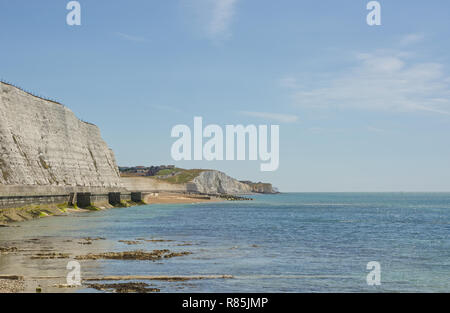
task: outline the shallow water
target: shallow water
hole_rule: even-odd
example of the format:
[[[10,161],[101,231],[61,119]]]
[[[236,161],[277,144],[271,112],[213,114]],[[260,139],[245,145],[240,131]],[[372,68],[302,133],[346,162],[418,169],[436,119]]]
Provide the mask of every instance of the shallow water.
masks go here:
[[[262,195],[255,196],[255,201],[210,203],[190,205],[154,205],[76,214],[65,217],[54,217],[22,223],[21,227],[0,229],[0,241],[21,241],[32,238],[41,238],[44,242],[39,247],[45,245],[45,238],[49,239],[54,248],[64,250],[64,240],[86,237],[104,237],[108,239],[91,246],[81,246],[74,253],[80,255],[94,250],[113,251],[167,249],[174,251],[191,251],[191,255],[154,262],[148,261],[126,261],[116,260],[80,261],[83,275],[105,276],[110,275],[203,275],[230,274],[235,278],[181,282],[150,282],[165,292],[396,292],[450,292],[450,193],[296,193],[296,194]],[[67,272],[65,268],[67,260],[41,260],[33,262],[22,257],[2,256],[0,260],[0,273],[41,269],[47,275]],[[371,260],[381,263],[381,286],[368,286],[366,282],[367,271],[366,266]],[[130,246],[118,240],[135,240],[139,238],[173,240],[169,242],[149,242]]]

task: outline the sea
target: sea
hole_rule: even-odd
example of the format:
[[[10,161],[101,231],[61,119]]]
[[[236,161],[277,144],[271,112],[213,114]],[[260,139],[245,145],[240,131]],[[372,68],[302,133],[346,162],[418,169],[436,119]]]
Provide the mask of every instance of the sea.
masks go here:
[[[25,240],[36,238],[66,238],[101,237],[106,239],[108,251],[168,249],[172,251],[187,251],[193,254],[155,261],[98,260],[85,266],[81,260],[81,273],[88,276],[129,275],[232,275],[232,279],[213,279],[195,280],[182,283],[170,282],[151,282],[163,292],[218,292],[222,293],[273,292],[312,292],[316,293],[345,292],[450,292],[450,193],[283,193],[274,195],[255,195],[253,201],[212,202],[199,204],[149,205],[47,218],[21,223],[20,227],[0,229],[0,241]],[[0,273],[9,272],[22,261],[24,268],[42,267],[50,270],[56,264],[50,260],[32,263],[24,258],[8,261],[4,256],[0,261]],[[133,247],[122,242],[140,239],[156,239]],[[92,292],[92,289],[82,288],[76,292]]]

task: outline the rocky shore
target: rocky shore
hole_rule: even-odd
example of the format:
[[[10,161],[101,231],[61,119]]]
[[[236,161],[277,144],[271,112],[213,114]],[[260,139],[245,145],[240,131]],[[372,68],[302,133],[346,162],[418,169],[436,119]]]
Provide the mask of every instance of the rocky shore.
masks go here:
[[[0,260],[2,264],[10,264],[7,271],[0,274],[0,293],[73,292],[82,289],[91,289],[104,292],[135,293],[159,292],[165,287],[157,282],[175,283],[181,289],[185,288],[188,281],[193,282],[208,279],[233,279],[231,275],[164,275],[106,276],[96,275],[98,263],[104,260],[128,262],[150,262],[149,265],[155,262],[163,262],[168,259],[188,257],[193,253],[177,247],[188,246],[193,243],[181,242],[159,238],[136,238],[132,240],[123,240],[113,241],[103,238],[72,238],[42,237],[18,241],[0,240]],[[67,263],[74,260],[80,262],[83,272],[81,286],[67,285]],[[126,250],[127,242],[132,242],[156,248],[152,250]],[[121,247],[124,251],[107,251],[117,246]]]
[[[0,274],[0,293],[17,293],[24,292],[25,288],[25,283],[23,277],[19,276],[1,276]]]
[[[147,203],[135,203],[131,201],[121,202],[121,205],[114,206],[107,204],[98,207],[94,206],[91,206],[87,208],[79,208],[75,206],[70,206],[66,203],[59,204],[37,205],[30,205],[18,208],[0,209],[0,227],[11,227],[18,226],[14,223],[28,221],[33,219],[44,218],[54,216],[65,216],[71,214],[84,212],[104,210],[113,208],[128,207],[146,204]]]

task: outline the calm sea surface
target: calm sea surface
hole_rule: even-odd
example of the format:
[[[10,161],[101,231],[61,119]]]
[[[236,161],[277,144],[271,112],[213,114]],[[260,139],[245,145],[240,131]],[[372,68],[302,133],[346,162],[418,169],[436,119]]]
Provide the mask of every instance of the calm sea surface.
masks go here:
[[[189,205],[154,205],[77,214],[66,217],[56,217],[22,223],[20,228],[0,229],[0,240],[18,240],[43,237],[76,238],[87,237],[104,237],[108,239],[108,251],[167,249],[174,251],[191,251],[191,255],[164,260],[160,262],[103,260],[88,268],[89,273],[99,275],[192,275],[231,274],[235,279],[191,281],[182,286],[168,282],[155,283],[164,292],[403,292],[450,292],[450,193],[292,193],[288,194],[255,196],[255,201],[212,203]],[[367,286],[367,264],[370,260],[381,263],[381,286]],[[157,238],[174,241],[130,246],[117,241],[122,240],[134,240],[138,238]],[[6,272],[10,265],[5,260],[0,265],[0,272]]]

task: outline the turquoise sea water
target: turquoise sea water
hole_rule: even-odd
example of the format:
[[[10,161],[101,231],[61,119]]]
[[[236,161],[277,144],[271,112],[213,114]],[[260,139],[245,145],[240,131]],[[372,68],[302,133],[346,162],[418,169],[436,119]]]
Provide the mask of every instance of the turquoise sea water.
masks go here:
[[[33,238],[41,236],[72,238],[89,237],[106,237],[110,243],[109,250],[122,251],[126,250],[167,248],[174,251],[191,251],[191,255],[169,259],[159,262],[102,260],[88,270],[101,275],[195,275],[226,274],[233,275],[234,279],[192,281],[183,285],[165,282],[155,283],[164,292],[450,292],[450,193],[294,193],[287,194],[255,196],[255,201],[212,203],[189,205],[154,205],[79,214],[58,218],[51,218],[28,222],[16,229],[0,230],[0,240],[6,237],[10,239]],[[366,277],[369,272],[366,267],[371,260],[381,263],[381,286],[367,286]],[[169,242],[150,243],[146,246],[128,246],[117,241],[122,240],[134,240],[141,237],[174,240]]]

